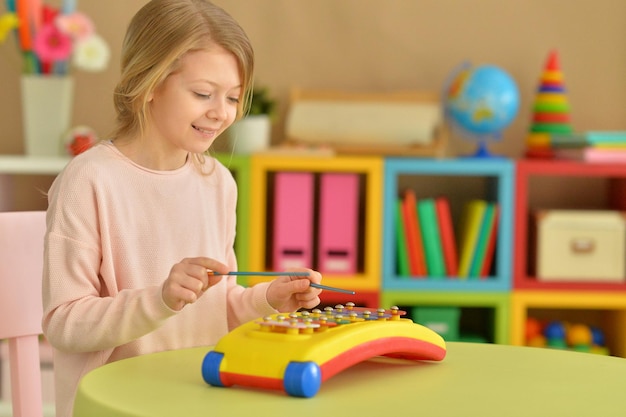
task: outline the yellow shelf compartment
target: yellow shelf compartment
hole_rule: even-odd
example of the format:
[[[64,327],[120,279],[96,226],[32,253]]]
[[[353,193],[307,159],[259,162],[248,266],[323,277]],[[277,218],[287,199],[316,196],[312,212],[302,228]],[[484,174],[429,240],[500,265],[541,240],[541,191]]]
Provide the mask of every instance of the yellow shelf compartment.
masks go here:
[[[511,297],[511,344],[521,346],[525,345],[525,324],[530,312],[530,317],[576,322],[601,328],[605,334],[606,344],[612,356],[626,357],[626,293],[613,292],[565,291],[524,291],[514,291]]]
[[[279,172],[344,173],[353,173],[361,175],[363,179],[361,189],[364,194],[361,198],[361,226],[364,230],[360,233],[363,240],[360,244],[363,253],[359,255],[359,271],[354,275],[324,274],[323,284],[358,291],[378,291],[380,287],[381,255],[382,194],[383,158],[376,156],[319,156],[255,154],[251,158],[250,180],[251,208],[250,212],[251,218],[249,241],[249,265],[251,270],[266,271],[269,264],[267,251],[271,250],[267,227],[268,217],[271,212],[271,201],[267,198],[270,194],[270,183],[272,174]],[[249,277],[249,285],[269,280],[265,277]]]
[[[457,307],[471,311],[472,309],[490,312],[490,323],[484,323],[487,334],[487,342],[499,344],[508,344],[509,340],[510,308],[510,293],[506,292],[429,292],[400,290],[396,291],[385,291],[380,292],[381,306],[387,308],[391,306],[398,306],[404,309],[409,309],[415,307]]]

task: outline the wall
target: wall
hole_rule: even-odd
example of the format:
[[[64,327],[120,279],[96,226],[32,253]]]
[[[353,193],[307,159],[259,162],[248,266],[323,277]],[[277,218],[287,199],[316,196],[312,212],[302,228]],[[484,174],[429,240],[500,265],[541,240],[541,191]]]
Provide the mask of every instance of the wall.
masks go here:
[[[573,125],[577,130],[626,129],[626,2],[622,0],[338,0],[215,0],[233,14],[247,30],[257,52],[257,82],[268,86],[280,102],[281,117],[276,121],[273,134],[275,143],[280,140],[290,87],[345,89],[363,91],[377,91],[411,89],[440,91],[450,70],[467,59],[475,64],[491,63],[502,67],[516,79],[521,93],[521,107],[517,120],[504,132],[504,141],[490,146],[494,151],[513,157],[522,155],[536,86],[549,50],[558,48],[572,111]],[[106,135],[114,118],[111,96],[118,72],[120,46],[125,28],[130,18],[146,1],[140,0],[115,0],[106,2],[82,0],[78,8],[94,18],[98,31],[109,41],[113,50],[112,65],[104,72],[95,74],[77,73],[74,123],[92,126],[102,135]],[[14,43],[10,40],[0,46],[0,76],[3,100],[0,104],[0,122],[3,132],[0,153],[22,153],[22,141],[18,57]],[[474,146],[453,137],[449,154],[469,152]]]

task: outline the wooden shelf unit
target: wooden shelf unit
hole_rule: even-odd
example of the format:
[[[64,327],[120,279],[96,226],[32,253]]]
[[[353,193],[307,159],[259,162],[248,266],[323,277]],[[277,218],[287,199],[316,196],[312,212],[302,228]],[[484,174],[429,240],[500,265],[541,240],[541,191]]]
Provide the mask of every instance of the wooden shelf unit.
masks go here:
[[[238,269],[243,271],[248,270],[249,260],[249,235],[251,214],[250,213],[250,159],[244,155],[221,154],[216,154],[215,157],[217,159],[230,170],[237,184],[238,191],[237,218],[235,246],[235,250],[237,257]],[[238,277],[238,281],[245,286],[247,282],[246,277]]]
[[[613,209],[626,210],[626,166],[619,164],[597,164],[573,161],[551,160],[521,160],[516,162],[515,191],[515,248],[513,268],[513,289],[522,289],[548,291],[626,291],[626,278],[622,283],[561,281],[557,282],[541,282],[532,272],[532,248],[534,243],[530,241],[532,222],[532,211],[539,209]],[[541,195],[541,187],[551,187]],[[557,192],[568,195],[567,202]]]
[[[511,284],[512,228],[513,218],[513,181],[514,165],[512,161],[502,158],[485,159],[465,158],[440,160],[428,159],[388,158],[385,163],[383,238],[383,290],[428,291],[509,291]],[[395,203],[402,190],[406,185],[415,190],[418,198],[436,197],[442,195],[450,198],[453,220],[458,224],[462,205],[474,197],[499,203],[500,216],[495,257],[495,274],[485,279],[448,277],[440,279],[424,277],[410,277],[398,276],[396,269]],[[475,183],[476,187],[464,186],[470,182]],[[457,196],[456,202],[451,200]]]
[[[41,210],[47,207],[46,199],[41,199],[41,189],[45,189],[50,186],[54,178],[67,164],[72,158],[68,156],[39,156],[17,155],[0,155],[0,211],[11,211],[31,209]],[[28,184],[28,189],[23,185],[22,180],[33,176],[37,178],[36,184],[31,180],[24,184]],[[31,207],[32,203],[27,204],[21,203],[22,198],[31,201],[39,200],[35,207]]]
[[[511,344],[524,346],[526,320],[530,317],[540,318],[544,321],[580,322],[585,325],[599,327],[606,336],[606,345],[611,355],[626,357],[626,280],[620,282],[600,282],[572,280],[542,281],[534,273],[535,246],[533,240],[533,213],[537,210],[554,209],[559,210],[626,210],[626,166],[620,164],[588,163],[580,161],[556,160],[520,160],[516,162],[515,198],[515,240],[513,274],[513,290],[511,298]]]
[[[605,335],[606,343],[611,355],[615,356],[626,357],[626,292],[619,293],[608,291],[591,292],[587,291],[553,291],[517,290],[512,293],[511,300],[511,343],[515,345],[524,345],[526,319],[540,313],[544,320],[559,320],[574,323],[581,321],[586,325],[599,327]],[[582,321],[579,316],[584,316]]]
[[[488,342],[523,345],[526,319],[537,314],[545,318],[563,319],[589,317],[589,325],[602,327],[611,355],[626,357],[626,281],[618,283],[594,282],[543,282],[532,274],[532,244],[529,240],[533,211],[541,209],[573,209],[626,210],[626,165],[552,160],[524,160],[461,158],[456,159],[408,158],[387,158],[371,156],[320,156],[256,154],[248,156],[217,154],[217,158],[232,171],[239,189],[236,249],[241,270],[268,270],[267,253],[271,244],[271,232],[268,228],[268,219],[271,214],[271,178],[275,173],[284,171],[322,173],[331,172],[358,173],[362,181],[362,239],[361,270],[351,276],[324,274],[324,284],[355,290],[355,296],[326,292],[322,293],[322,305],[335,305],[351,301],[371,308],[399,305],[405,307],[428,306],[452,306],[489,311],[492,322],[486,324],[491,330]],[[494,274],[486,279],[402,277],[396,273],[396,249],[394,232],[393,205],[403,187],[413,187],[419,196],[449,195],[454,217],[458,218],[461,203],[471,198],[483,198],[500,203],[501,214]],[[10,185],[10,177],[16,175],[55,175],[66,165],[68,158],[41,159],[16,156],[0,156],[0,184]],[[253,278],[243,284],[256,284],[261,279]],[[5,194],[6,203],[10,206],[9,194]]]
[[[490,311],[491,318],[482,323],[483,332],[488,343],[508,344],[510,339],[509,331],[510,319],[510,294],[506,292],[475,292],[469,293],[461,291],[447,292],[419,292],[396,290],[383,290],[381,294],[381,305],[397,305],[403,308],[412,307],[443,307],[450,306],[463,308],[486,309]]]
[[[485,159],[466,158],[450,159],[423,159],[389,158],[385,160],[385,169],[383,229],[383,262],[381,305],[397,305],[405,309],[417,307],[459,307],[464,314],[472,310],[486,312],[480,333],[488,343],[509,343],[509,306],[510,302],[513,206],[513,180],[514,166],[512,161],[503,158]],[[407,186],[414,190],[418,199],[444,196],[449,199],[453,221],[458,226],[464,204],[471,199],[482,199],[497,203],[500,210],[494,273],[485,279],[449,277],[440,278],[399,276],[396,269],[397,251],[395,231],[395,202]],[[460,332],[465,331],[460,322]]]
[[[324,284],[364,292],[380,291],[381,229],[383,159],[378,157],[275,155],[259,154],[251,156],[251,197],[250,260],[250,269],[261,271],[271,269],[266,257],[272,245],[268,224],[272,211],[270,196],[272,175],[278,172],[345,173],[355,173],[361,175],[362,181],[363,202],[360,208],[363,221],[361,263],[363,268],[354,275],[324,274]],[[266,280],[262,278],[252,278],[248,281],[252,284]]]

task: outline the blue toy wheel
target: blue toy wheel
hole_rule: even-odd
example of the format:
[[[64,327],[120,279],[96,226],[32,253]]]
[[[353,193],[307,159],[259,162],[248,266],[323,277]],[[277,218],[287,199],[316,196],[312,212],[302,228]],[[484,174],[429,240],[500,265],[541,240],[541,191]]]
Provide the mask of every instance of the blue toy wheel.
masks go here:
[[[203,360],[202,365],[202,375],[205,382],[211,385],[216,386],[222,387],[226,386],[221,381],[219,369],[224,356],[224,354],[213,351],[209,351]]]
[[[284,374],[283,383],[286,393],[292,396],[309,398],[315,395],[318,391],[321,385],[322,380],[321,369],[315,362],[290,362],[287,367]]]

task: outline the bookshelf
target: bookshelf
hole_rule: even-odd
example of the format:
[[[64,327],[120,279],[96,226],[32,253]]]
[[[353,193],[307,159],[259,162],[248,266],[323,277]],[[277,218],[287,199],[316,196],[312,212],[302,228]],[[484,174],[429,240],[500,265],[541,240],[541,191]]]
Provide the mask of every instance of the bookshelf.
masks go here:
[[[517,290],[512,293],[511,300],[511,345],[525,345],[525,328],[527,318],[532,317],[544,321],[559,321],[573,323],[581,323],[601,329],[606,339],[606,346],[612,356],[626,357],[626,293],[619,293],[603,291],[588,292],[574,291],[558,291]]]
[[[528,317],[539,318],[545,321],[558,320],[566,322],[581,322],[601,329],[606,336],[606,345],[612,355],[626,357],[626,279],[619,282],[586,281],[574,280],[543,281],[536,276],[534,268],[536,248],[533,235],[535,211],[548,209],[559,210],[626,210],[626,165],[610,163],[590,163],[566,160],[520,160],[516,162],[515,197],[515,232],[516,240],[513,270],[513,286],[511,310],[511,342],[516,345],[524,345],[525,324]]]
[[[459,326],[460,340],[480,340],[492,343],[509,343],[509,338],[513,205],[514,163],[508,159],[498,158],[484,160],[467,158],[436,160],[431,159],[389,158],[385,160],[383,231],[383,259],[381,305],[397,305],[408,311],[421,307],[452,308],[459,309],[460,318],[457,323],[448,323]],[[398,271],[394,204],[405,189],[413,190],[417,199],[445,197],[448,201],[458,246],[461,218],[467,202],[478,199],[497,204],[499,208],[499,222],[493,268],[488,276],[483,278],[450,276],[436,278],[428,276],[403,276]]]
[[[70,161],[70,157],[54,157],[38,156],[16,155],[0,155],[0,211],[5,211],[35,209],[45,209],[47,204],[46,199],[41,199],[41,189],[49,187],[53,179],[65,166]],[[42,200],[36,207],[25,206],[20,200],[29,200],[27,201]],[[34,178],[27,185],[20,180],[29,177]]]
[[[515,247],[514,277],[513,282],[515,289],[535,290],[590,291],[626,291],[626,279],[619,283],[597,282],[541,282],[533,273],[533,243],[531,233],[534,211],[541,209],[583,209],[598,210],[607,209],[626,210],[626,165],[620,164],[588,163],[575,161],[555,160],[546,161],[540,160],[521,160],[516,162],[516,178],[515,185],[516,195],[516,209],[515,235],[519,244]]]
[[[400,305],[409,311],[416,306],[448,306],[462,308],[463,315],[480,317],[482,328],[477,330],[483,340],[495,343],[507,343],[509,339],[513,202],[513,162],[507,159],[474,160],[470,159],[383,158],[358,156],[296,156],[258,154],[250,156],[251,227],[249,236],[250,268],[256,270],[273,270],[271,256],[273,239],[275,192],[273,186],[276,174],[286,172],[304,172],[316,175],[332,172],[345,172],[358,173],[361,177],[362,191],[359,216],[362,228],[359,268],[356,274],[348,276],[324,273],[324,284],[357,290],[357,295],[349,298],[329,292],[322,294],[322,305],[331,305],[350,301],[370,307]],[[492,273],[484,279],[460,279],[453,277],[438,279],[399,276],[396,272],[394,222],[391,211],[400,190],[405,187],[415,189],[417,195],[434,197],[440,195],[449,196],[451,213],[456,224],[461,214],[463,203],[471,198],[483,198],[499,205],[501,224],[498,229],[497,246]],[[252,278],[249,283],[261,282],[262,278]]]
[[[383,159],[379,157],[323,156],[258,154],[251,156],[250,188],[251,222],[249,246],[250,250],[250,268],[254,270],[264,270],[273,269],[271,254],[275,242],[272,231],[277,219],[273,219],[274,207],[274,184],[277,173],[311,173],[317,176],[323,173],[348,173],[357,174],[360,179],[359,203],[358,207],[359,225],[357,271],[353,274],[344,274],[324,273],[324,284],[357,291],[357,295],[348,300],[360,304],[375,307],[374,302],[377,298],[380,288],[381,236]],[[328,302],[337,301],[336,296],[324,294],[323,303],[328,297]],[[251,278],[250,283],[260,282],[263,278]],[[299,210],[296,203],[294,210]]]
[[[511,272],[514,164],[510,160],[497,158],[484,160],[467,158],[442,160],[420,159],[390,158],[385,160],[383,232],[383,290],[426,291],[508,291],[511,286]],[[463,205],[472,199],[479,198],[498,203],[500,210],[500,217],[498,230],[494,272],[485,279],[477,279],[450,277],[435,279],[428,277],[412,276],[408,277],[399,275],[396,268],[397,250],[395,231],[395,210],[394,203],[405,188],[410,188],[415,191],[418,199],[442,196],[449,197],[453,221],[458,227]]]
[[[416,307],[452,307],[461,309],[461,316],[468,316],[473,323],[469,326],[461,320],[459,324],[460,337],[451,341],[472,341],[481,340],[489,343],[508,344],[510,336],[509,330],[510,322],[510,294],[506,292],[473,292],[469,293],[461,291],[444,292],[389,290],[383,290],[381,294],[381,306],[396,305],[407,312],[412,319],[411,310]]]
[[[542,281],[533,274],[533,212],[544,209],[616,209],[626,211],[626,166],[620,164],[549,160],[475,159],[471,158],[443,159],[334,155],[280,154],[265,153],[249,155],[215,154],[216,158],[232,171],[239,189],[236,249],[241,270],[268,270],[272,268],[270,255],[274,239],[273,232],[274,177],[280,172],[310,172],[318,179],[323,173],[354,173],[360,178],[358,267],[354,275],[324,273],[324,284],[358,291],[355,297],[328,292],[322,294],[322,305],[333,305],[350,301],[369,307],[398,305],[410,312],[417,307],[457,307],[464,315],[480,318],[485,326],[477,331],[487,342],[522,345],[524,341],[525,322],[528,317],[564,320],[587,320],[604,331],[611,354],[626,358],[626,280],[618,282]],[[398,197],[403,189],[413,189],[418,197],[447,196],[453,221],[457,229],[465,202],[477,198],[499,203],[500,215],[494,264],[489,276],[483,279],[475,279],[446,276],[437,279],[424,276],[405,276],[398,273],[394,213]],[[15,175],[55,175],[68,160],[37,161],[22,157],[0,156],[0,173],[7,177]],[[243,283],[249,285],[261,282],[255,278]]]
[[[59,173],[71,159],[71,157],[36,156],[16,155],[0,155],[0,174],[23,175],[55,175]]]

